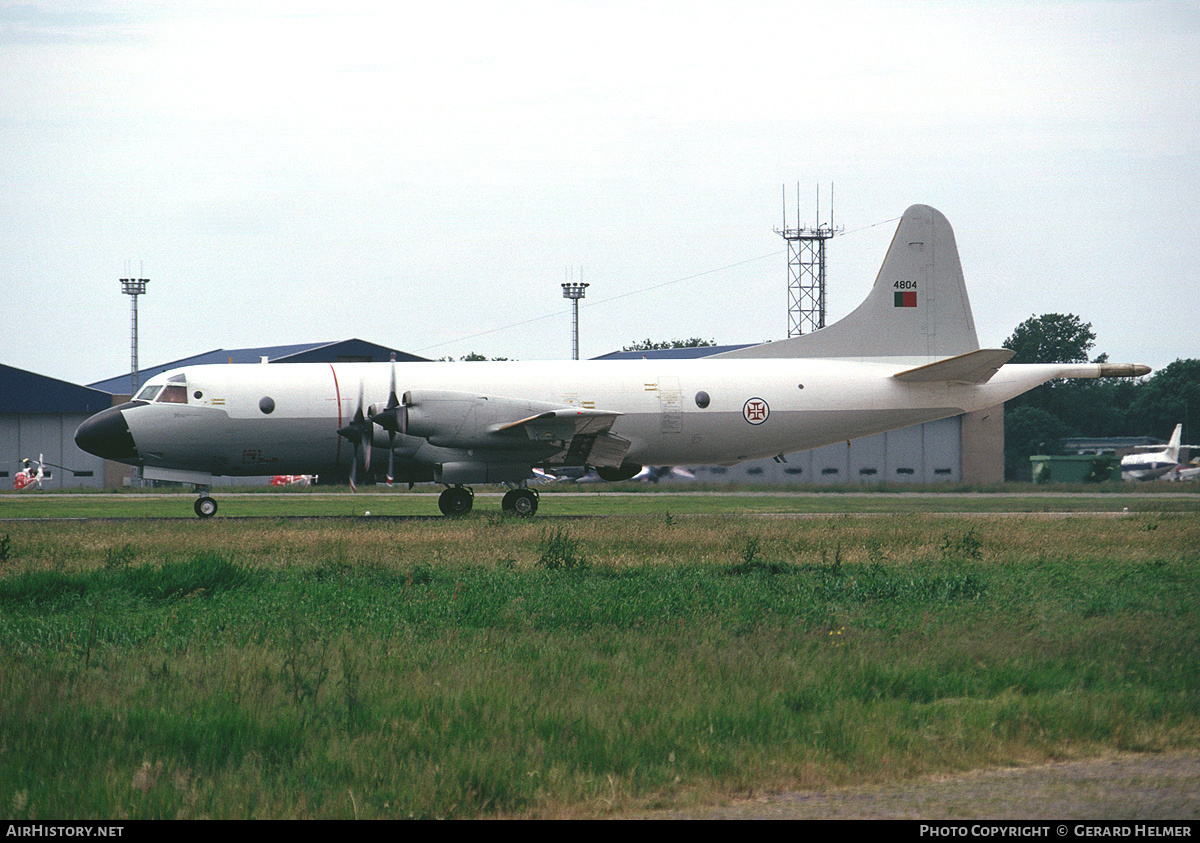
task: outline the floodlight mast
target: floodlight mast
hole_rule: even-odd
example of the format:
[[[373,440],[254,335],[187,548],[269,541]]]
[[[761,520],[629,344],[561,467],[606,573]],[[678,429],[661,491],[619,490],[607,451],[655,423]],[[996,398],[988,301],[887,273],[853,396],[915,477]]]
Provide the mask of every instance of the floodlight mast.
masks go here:
[[[131,397],[136,394],[139,384],[138,355],[138,296],[146,293],[146,285],[149,279],[141,278],[120,278],[123,293],[131,296],[131,362],[130,393]]]
[[[572,359],[579,360],[579,300],[585,296],[585,292],[589,284],[580,282],[581,283],[561,283],[564,298],[572,300],[573,306],[572,337]]]

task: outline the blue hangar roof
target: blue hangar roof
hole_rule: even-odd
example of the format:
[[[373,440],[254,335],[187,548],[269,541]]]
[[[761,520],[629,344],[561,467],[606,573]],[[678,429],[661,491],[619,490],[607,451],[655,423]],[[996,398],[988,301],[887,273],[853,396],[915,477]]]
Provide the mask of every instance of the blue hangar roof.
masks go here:
[[[357,339],[336,341],[236,349],[219,349],[153,366],[139,369],[138,384],[145,383],[149,378],[168,370],[192,365],[234,363],[259,363],[264,356],[272,363],[327,362],[387,362],[394,352],[397,362],[424,362],[426,358]],[[127,373],[90,384],[91,387],[115,394],[130,394],[130,374]]]
[[[108,392],[75,384],[5,365],[0,364],[0,413],[37,414],[93,414],[112,405],[112,396]]]

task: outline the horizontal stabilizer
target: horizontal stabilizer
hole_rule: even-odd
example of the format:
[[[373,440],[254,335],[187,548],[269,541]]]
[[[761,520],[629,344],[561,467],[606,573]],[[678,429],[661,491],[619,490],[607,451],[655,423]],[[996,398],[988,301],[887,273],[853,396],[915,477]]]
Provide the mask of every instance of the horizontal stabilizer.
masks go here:
[[[906,370],[893,375],[896,379],[910,383],[949,382],[973,384],[982,384],[990,380],[1000,368],[1014,356],[1015,352],[1007,349],[982,349]]]

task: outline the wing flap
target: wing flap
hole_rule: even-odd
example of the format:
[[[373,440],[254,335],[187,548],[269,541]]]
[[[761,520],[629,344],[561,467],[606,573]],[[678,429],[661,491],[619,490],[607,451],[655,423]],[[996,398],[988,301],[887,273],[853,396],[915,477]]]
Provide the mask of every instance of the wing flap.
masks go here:
[[[599,467],[615,467],[620,465],[632,442],[609,432],[620,414],[606,411],[571,407],[545,413],[503,426],[509,430],[523,426],[531,439],[539,441],[561,441],[565,447],[546,459],[546,464],[561,465],[591,465]]]
[[[403,403],[408,413],[407,433],[427,439],[434,446],[446,448],[483,448],[493,453],[508,452],[509,457],[539,464],[612,466],[619,464],[632,443],[610,432],[621,413],[500,396],[432,390],[406,392]]]

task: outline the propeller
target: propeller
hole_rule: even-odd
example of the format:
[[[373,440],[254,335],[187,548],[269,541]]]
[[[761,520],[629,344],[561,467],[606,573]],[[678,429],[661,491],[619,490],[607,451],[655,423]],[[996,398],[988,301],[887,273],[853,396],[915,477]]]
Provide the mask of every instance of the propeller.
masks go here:
[[[407,407],[403,406],[397,397],[396,388],[396,382],[395,361],[393,356],[389,394],[386,406],[377,412],[373,411],[369,414],[370,421],[388,431],[389,449],[387,480],[388,487],[392,485],[394,480],[394,451],[396,434],[406,432],[407,424]]]
[[[356,491],[356,477],[359,447],[364,446],[364,458],[365,470],[369,473],[370,468],[371,446],[373,435],[373,423],[363,412],[363,385],[360,379],[358,402],[355,414],[351,422],[337,431],[338,434],[354,444],[354,452],[350,475],[350,483],[352,491]]]

